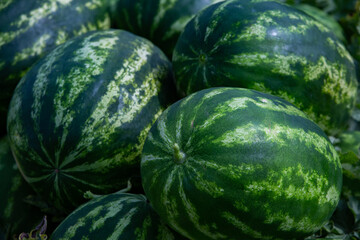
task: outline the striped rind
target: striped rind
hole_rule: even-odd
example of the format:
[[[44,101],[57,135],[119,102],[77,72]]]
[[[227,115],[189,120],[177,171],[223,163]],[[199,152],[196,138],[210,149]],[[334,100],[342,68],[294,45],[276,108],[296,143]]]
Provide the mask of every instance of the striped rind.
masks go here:
[[[147,201],[146,196],[133,194],[119,193],[115,193],[108,195],[102,196],[94,199],[81,206],[75,210],[65,219],[60,224],[51,236],[51,240],[91,239],[102,239],[107,240],[126,239],[149,240],[170,240],[183,239],[181,236],[171,230],[163,223]]]
[[[204,88],[225,86],[249,88],[279,96],[291,102],[302,110],[324,130],[329,134],[335,135],[345,128],[355,103],[357,85],[355,65],[354,61],[344,46],[328,28],[303,12],[289,6],[273,1],[232,0],[214,4],[200,12],[187,24],[176,45],[173,56],[173,62],[178,91],[184,96]]]
[[[144,0],[137,1],[129,0],[125,0],[121,1],[114,1],[114,5],[112,8],[112,19],[118,28],[127,30],[144,37],[150,40],[161,49],[162,49],[167,56],[171,56],[178,37],[190,19],[199,11],[207,6],[220,1],[221,0],[156,0],[152,1]]]
[[[341,26],[336,20],[334,17],[328,14],[324,11],[316,7],[309,4],[295,4],[294,7],[305,12],[307,14],[314,18],[323,24],[327,27],[335,34],[337,38],[345,44],[346,44],[346,38],[345,38],[343,30]]]
[[[35,196],[35,193],[28,183],[23,178],[12,155],[9,143],[6,136],[0,139],[0,190],[1,194],[0,203],[0,234],[5,233],[4,239],[13,239],[13,235],[18,236],[21,232],[29,231],[35,227],[37,223],[41,221],[42,217],[41,211],[23,200],[31,195]]]
[[[96,193],[108,193],[125,187],[129,178],[133,175],[138,175],[140,153],[149,129],[173,96],[171,64],[163,53],[149,41],[122,30],[107,30],[88,33],[68,41],[53,50],[34,66],[19,83],[16,89],[9,108],[8,121],[8,130],[14,154],[26,179],[41,195],[54,202],[57,208],[68,211],[85,201],[82,197],[83,192],[90,190]]]
[[[31,1],[15,0],[11,0],[1,4],[0,7],[0,87],[4,92],[0,98],[0,123],[1,131],[5,130],[5,122],[8,106],[13,92],[18,82],[33,64],[56,46],[71,38],[93,30],[106,29],[110,28],[110,17],[107,11],[107,3],[103,0],[37,0]]]
[[[177,231],[190,239],[300,239],[312,234],[324,225],[331,216],[338,203],[342,184],[342,171],[338,155],[325,133],[301,111],[288,102],[280,98],[253,90],[238,88],[210,88],[192,94],[174,104],[164,111],[150,130],[142,152],[141,169],[142,182],[146,195],[157,212],[164,221]],[[180,148],[181,156],[175,152],[176,148]],[[184,157],[181,162],[176,156]]]

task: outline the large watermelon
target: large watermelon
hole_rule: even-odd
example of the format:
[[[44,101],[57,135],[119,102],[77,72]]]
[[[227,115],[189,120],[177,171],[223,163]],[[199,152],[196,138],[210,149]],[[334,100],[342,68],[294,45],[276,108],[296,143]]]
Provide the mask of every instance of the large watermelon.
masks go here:
[[[324,130],[329,134],[336,134],[346,126],[355,103],[357,84],[355,66],[354,61],[343,45],[328,28],[303,12],[292,7],[274,1],[242,0],[230,0],[212,5],[199,13],[188,23],[175,48],[173,56],[174,71],[179,91],[184,95],[209,87],[226,86],[250,88],[282,97],[301,109]]]
[[[150,130],[142,151],[141,170],[143,187],[150,202],[162,219],[178,232],[191,239],[301,239],[314,232],[324,225],[331,216],[339,200],[342,181],[341,165],[336,151],[323,131],[301,111],[283,99],[253,90],[238,88],[211,88],[194,93],[177,102],[164,111]]]
[[[77,35],[82,34],[91,30],[102,29],[106,29],[110,27],[110,20],[108,12],[108,5],[106,0],[8,0],[0,2],[0,87],[1,91],[0,98],[0,133],[5,132],[6,125],[5,122],[7,110],[13,91],[21,77],[24,75],[31,65],[56,46]]]
[[[36,225],[37,223],[41,221],[43,214],[39,209],[25,202],[26,198],[31,195],[35,196],[35,193],[30,186],[21,175],[14,158],[13,158],[7,138],[4,137],[0,139],[0,210],[0,236],[2,232],[5,240],[12,240],[20,234],[20,233],[32,230]]]
[[[203,8],[213,3],[221,1],[222,0],[108,0],[112,2],[111,13],[112,20],[117,28],[125,29],[150,40],[161,49],[162,49],[167,56],[171,56],[178,37],[183,30],[187,22],[199,11]]]
[[[91,32],[68,41],[58,47],[36,64],[19,83],[10,104],[7,124],[11,147],[20,168],[26,179],[41,196],[54,203],[58,209],[71,210],[84,201],[82,196],[85,191],[90,190],[95,193],[109,193],[123,188],[131,176],[139,173],[140,153],[148,131],[167,103],[169,94],[173,94],[170,87],[173,82],[171,64],[164,54],[149,41],[122,30],[106,30]]]
[[[169,229],[162,221],[152,208],[144,195],[121,193],[114,193],[104,196],[98,197],[84,204],[71,213],[57,228],[51,236],[51,240],[77,240],[81,239],[98,240],[166,240],[185,239]]]

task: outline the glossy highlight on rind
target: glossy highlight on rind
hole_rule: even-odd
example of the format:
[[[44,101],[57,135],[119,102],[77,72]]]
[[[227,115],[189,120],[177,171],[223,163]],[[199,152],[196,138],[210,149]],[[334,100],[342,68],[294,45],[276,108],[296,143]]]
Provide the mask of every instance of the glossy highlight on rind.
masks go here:
[[[68,41],[52,51],[32,68],[20,82],[16,89],[10,105],[8,117],[8,131],[12,150],[23,174],[36,191],[62,211],[70,211],[85,200],[82,196],[85,191],[90,190],[96,193],[108,193],[125,187],[130,177],[139,174],[139,156],[148,131],[156,119],[171,100],[174,91],[171,64],[164,54],[148,40],[122,30],[107,30],[88,33]]]
[[[354,61],[344,46],[328,28],[303,12],[284,4],[273,1],[230,0],[214,4],[198,13],[186,26],[178,41],[173,54],[173,62],[178,91],[184,96],[204,88],[225,86],[249,88],[279,96],[291,102],[303,111],[323,129],[327,134],[335,135],[345,129],[356,100],[357,81]]]
[[[141,169],[142,183],[147,197],[154,208],[163,220],[177,231],[190,239],[300,239],[312,234],[323,226],[331,216],[338,203],[342,184],[342,173],[340,161],[336,151],[324,132],[300,110],[288,102],[278,97],[249,89],[220,87],[198,91],[172,105],[163,112],[150,130],[142,152]],[[183,159],[179,162],[177,156],[180,151]]]
[[[73,211],[57,228],[51,236],[51,240],[89,239],[99,239],[110,240],[125,239],[148,240],[179,240],[184,238],[171,230],[163,223],[147,201],[146,197],[142,195],[123,193],[115,193],[107,195],[101,196],[91,200]]]
[[[0,135],[5,132],[6,125],[5,121],[9,103],[14,90],[18,82],[34,63],[57,46],[74,37],[93,30],[106,29],[110,28],[110,19],[107,8],[108,6],[106,0],[10,0],[0,6],[0,88],[3,91],[0,97]]]

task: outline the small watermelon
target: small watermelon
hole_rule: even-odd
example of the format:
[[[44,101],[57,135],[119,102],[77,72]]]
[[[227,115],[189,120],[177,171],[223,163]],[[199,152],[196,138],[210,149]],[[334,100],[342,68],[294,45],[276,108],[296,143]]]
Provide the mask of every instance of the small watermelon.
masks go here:
[[[148,40],[121,30],[103,30],[88,33],[68,41],[56,48],[34,65],[17,86],[10,105],[7,124],[11,148],[25,178],[45,200],[51,202],[61,211],[69,212],[83,202],[83,193],[88,190],[98,194],[107,194],[125,187],[129,178],[135,175],[140,175],[139,168],[141,150],[150,127],[166,106],[175,89],[172,78],[171,64],[164,54]]]
[[[155,210],[166,223],[182,235],[194,240],[203,239],[302,239],[318,230],[328,221],[338,204],[342,182],[342,170],[338,155],[325,133],[301,111],[288,102],[278,97],[248,89],[220,87],[201,90],[177,102],[164,111],[150,130],[143,148],[141,164],[142,183],[147,197]]]
[[[152,208],[144,195],[123,193],[114,193],[95,198],[81,206],[71,213],[57,228],[51,236],[51,240],[77,240],[81,239],[96,240],[178,240],[184,240],[183,237],[169,229],[162,221]]]

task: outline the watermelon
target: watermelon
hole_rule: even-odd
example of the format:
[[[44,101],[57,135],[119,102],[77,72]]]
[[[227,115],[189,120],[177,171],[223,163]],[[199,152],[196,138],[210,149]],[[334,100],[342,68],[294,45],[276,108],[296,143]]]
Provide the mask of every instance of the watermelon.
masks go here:
[[[166,240],[185,239],[169,229],[162,221],[152,208],[145,196],[140,194],[118,193],[114,193],[95,198],[81,206],[71,213],[55,230],[51,236],[50,240],[60,240],[97,239],[108,240],[112,239],[147,240]]]
[[[316,7],[308,4],[295,4],[294,7],[304,12],[314,18],[321,23],[327,27],[334,33],[339,40],[345,44],[347,42],[342,28],[340,25],[333,16],[327,14],[327,13]]]
[[[189,20],[199,11],[203,8],[213,3],[219,2],[221,0],[137,0],[110,0],[112,3],[110,8],[111,18],[115,28],[125,29],[150,40],[156,45],[162,49],[167,56],[171,57],[173,49],[180,34]]]
[[[110,20],[108,12],[108,5],[105,0],[10,0],[0,2],[0,88],[2,91],[0,95],[0,133],[5,132],[6,126],[5,122],[7,110],[13,91],[20,79],[34,62],[38,60],[56,46],[75,36],[82,34],[91,30],[102,29],[108,29],[110,26]]]
[[[36,195],[30,186],[21,175],[20,172],[12,155],[9,143],[7,137],[2,137],[0,140],[0,191],[1,195],[0,202],[0,236],[2,231],[4,240],[13,239],[13,236],[17,237],[21,233],[25,231],[29,231],[35,227],[37,223],[41,221],[43,215],[41,211],[34,206],[29,204],[25,201],[27,197]]]
[[[147,197],[155,210],[166,223],[178,232],[191,239],[302,239],[321,228],[331,216],[338,203],[342,181],[342,170],[338,155],[325,133],[301,111],[293,105],[279,97],[249,89],[220,87],[202,90],[192,94],[173,104],[162,113],[149,132],[142,151],[141,168],[142,183]]]
[[[19,83],[10,104],[7,122],[10,144],[16,160],[27,182],[47,201],[52,202],[57,209],[64,212],[69,212],[84,202],[83,193],[88,190],[98,194],[107,194],[125,187],[129,178],[139,175],[140,155],[147,133],[156,119],[167,105],[175,91],[170,62],[159,49],[147,40],[122,30],[105,30],[91,32],[72,39],[56,48],[34,65]]]
[[[355,104],[357,84],[355,66],[353,59],[344,46],[329,29],[305,13],[290,6],[273,1],[245,0],[230,0],[212,5],[197,14],[187,25],[176,45],[173,56],[173,66],[179,92],[184,96],[204,88],[225,86],[249,88],[281,97],[292,103],[303,111],[329,135],[335,135],[346,129],[350,114]]]

